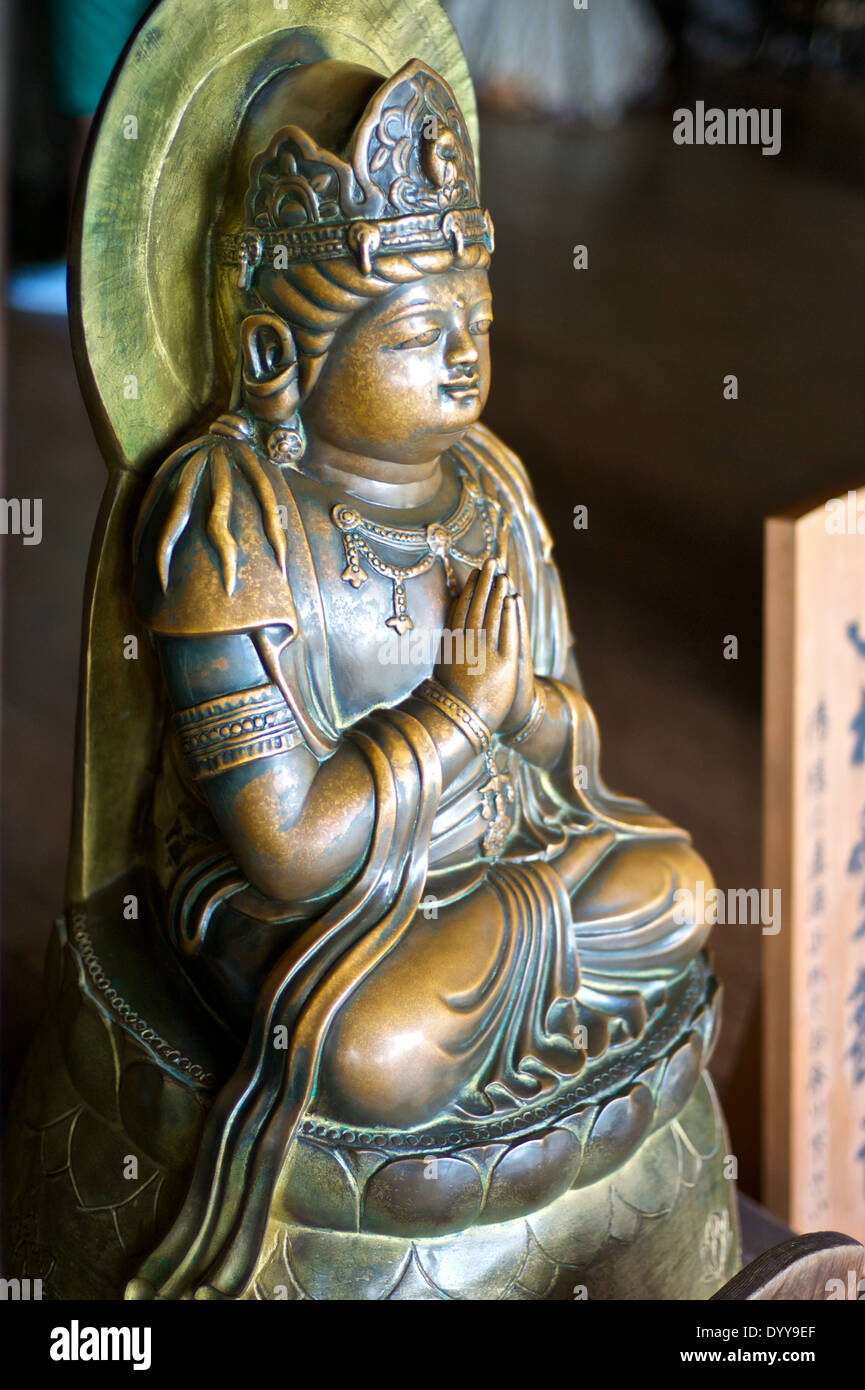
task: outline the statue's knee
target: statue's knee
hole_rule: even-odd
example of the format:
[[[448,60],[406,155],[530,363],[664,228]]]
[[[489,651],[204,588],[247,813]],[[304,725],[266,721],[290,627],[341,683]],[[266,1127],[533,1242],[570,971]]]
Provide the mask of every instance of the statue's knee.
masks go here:
[[[676,847],[675,855],[671,856],[671,860],[677,882],[675,887],[693,892],[702,886],[704,893],[714,888],[714,879],[711,871],[703,858],[690,844],[683,842]]]
[[[437,1068],[424,1039],[401,1038],[393,1035],[363,1045],[349,1027],[338,1031],[326,1048],[321,1075],[320,1095],[328,1114],[341,1122],[362,1127],[406,1128],[422,1123],[436,1114],[442,1099],[441,1057]]]
[[[615,916],[620,913],[636,911],[647,903],[661,904],[667,895],[684,891],[696,895],[701,883],[707,893],[713,885],[711,872],[703,859],[685,840],[642,843],[625,842],[605,858],[598,871],[583,884],[572,897],[575,915],[584,914],[589,917]]]

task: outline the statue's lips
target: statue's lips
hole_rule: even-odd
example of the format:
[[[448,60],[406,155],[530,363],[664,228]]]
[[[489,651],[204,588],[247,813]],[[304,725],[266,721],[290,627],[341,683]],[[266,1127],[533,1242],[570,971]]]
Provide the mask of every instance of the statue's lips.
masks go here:
[[[475,377],[451,381],[441,386],[442,392],[457,400],[477,398],[481,392]]]

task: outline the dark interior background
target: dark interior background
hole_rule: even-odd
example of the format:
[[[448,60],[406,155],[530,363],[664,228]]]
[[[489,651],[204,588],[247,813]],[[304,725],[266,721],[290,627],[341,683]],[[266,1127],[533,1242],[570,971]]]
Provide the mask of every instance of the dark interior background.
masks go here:
[[[555,540],[585,683],[604,735],[604,776],[613,786],[641,796],[691,830],[722,888],[760,886],[762,529],[765,516],[810,496],[863,482],[863,212],[865,208],[865,6],[861,0],[664,0],[657,7],[676,47],[668,75],[655,94],[611,129],[485,110],[481,149],[484,196],[496,219],[494,385],[486,420],[527,462]],[[45,536],[37,548],[6,538],[4,772],[4,1075],[7,1095],[39,1011],[41,958],[51,920],[61,909],[69,821],[80,615],[87,551],[105,476],[74,381],[66,320],[16,312],[8,316],[7,496],[42,496]],[[63,255],[71,130],[53,106],[41,6],[15,0],[13,7],[10,239],[12,264]],[[725,1024],[714,1067],[745,1191],[759,1196],[759,1046],[761,947],[759,927],[718,927],[713,938],[717,967],[726,984]],[[680,148],[672,140],[672,110],[700,99],[719,106],[780,106],[784,148],[774,159],[751,147]],[[574,245],[589,247],[589,270],[573,270]],[[738,376],[740,400],[723,400],[723,378]],[[588,530],[573,529],[577,505],[588,507]],[[738,637],[738,661],[724,660],[724,640]]]

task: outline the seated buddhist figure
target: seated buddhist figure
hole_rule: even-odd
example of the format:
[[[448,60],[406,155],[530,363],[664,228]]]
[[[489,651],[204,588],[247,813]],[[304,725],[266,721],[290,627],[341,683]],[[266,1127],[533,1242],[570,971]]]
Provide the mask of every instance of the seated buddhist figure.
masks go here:
[[[175,1223],[128,1288],[131,1297],[240,1296],[252,1277],[273,1211],[292,1210],[293,1150],[311,1132],[345,1143],[454,1149],[518,1131],[592,1096],[574,1087],[630,1054],[693,978],[707,929],[677,910],[677,891],[712,879],[684,833],[637,801],[612,794],[599,778],[597,728],[581,689],[551,541],[522,464],[480,421],[490,387],[492,219],[482,207],[467,126],[448,85],[417,60],[388,80],[364,68],[324,61],[280,75],[254,103],[241,130],[218,235],[225,349],[238,357],[232,408],[160,467],[142,502],[135,539],[135,607],[156,643],[170,706],[152,815],[152,862],[166,936],[201,999],[231,1029],[243,1056],[209,1112],[191,1187]]]
[[[5,1164],[9,1275],[41,1278],[47,1299],[524,1299],[709,1297],[737,1268],[735,1185],[728,1180],[729,1138],[705,1068],[718,1029],[718,989],[703,949],[710,873],[681,829],[602,783],[596,723],[581,686],[551,540],[523,465],[481,422],[490,387],[492,221],[479,196],[469,71],[436,0],[293,2],[289,8],[164,0],[144,20],[103,108],[77,224],[73,334],[89,413],[110,471],[88,578],[68,896],[47,952],[45,1013],[11,1103]],[[139,139],[118,139],[131,111],[140,116]]]

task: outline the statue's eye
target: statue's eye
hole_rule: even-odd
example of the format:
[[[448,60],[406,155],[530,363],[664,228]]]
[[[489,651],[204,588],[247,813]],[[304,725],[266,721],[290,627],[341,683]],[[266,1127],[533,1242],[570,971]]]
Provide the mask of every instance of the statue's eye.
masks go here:
[[[441,328],[436,326],[432,326],[422,333],[412,337],[397,345],[397,350],[401,350],[413,348],[424,348],[432,345],[438,341],[441,336]]]
[[[488,317],[475,320],[470,326],[470,331],[476,335],[484,336],[489,334],[492,326],[493,318]]]

